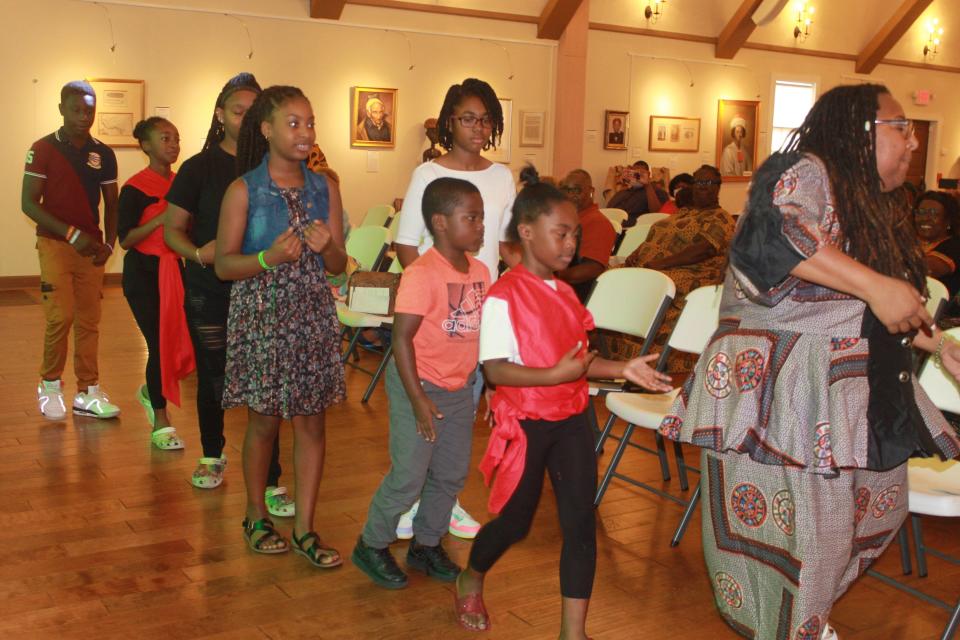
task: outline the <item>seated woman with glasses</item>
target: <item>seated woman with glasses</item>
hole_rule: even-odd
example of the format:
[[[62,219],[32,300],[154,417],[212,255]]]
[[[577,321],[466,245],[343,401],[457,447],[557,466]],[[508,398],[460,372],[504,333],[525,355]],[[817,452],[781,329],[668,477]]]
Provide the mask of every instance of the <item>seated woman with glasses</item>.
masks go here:
[[[652,225],[647,239],[625,261],[624,267],[642,267],[661,271],[672,279],[676,287],[676,295],[666,314],[662,327],[654,341],[658,347],[664,344],[682,309],[686,294],[698,287],[722,283],[726,266],[726,254],[735,229],[735,219],[719,205],[718,197],[722,180],[718,168],[704,164],[693,173],[692,202],[669,217]],[[630,359],[638,354],[642,344],[625,336],[612,341],[610,346],[616,359]],[[690,371],[696,359],[675,351],[669,361],[669,371],[674,374]]]
[[[957,267],[960,263],[960,207],[955,199],[947,193],[928,191],[922,195],[913,211],[913,220],[923,251],[929,275],[943,283],[949,291],[951,299],[955,298],[960,288],[960,272]]]

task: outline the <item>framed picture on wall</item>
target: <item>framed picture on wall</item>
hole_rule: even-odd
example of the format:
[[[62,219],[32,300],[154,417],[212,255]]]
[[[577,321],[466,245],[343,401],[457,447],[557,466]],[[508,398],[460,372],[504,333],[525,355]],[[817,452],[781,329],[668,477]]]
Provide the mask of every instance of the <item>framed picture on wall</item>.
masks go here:
[[[503,132],[496,148],[491,148],[481,152],[482,156],[492,161],[506,164],[510,163],[511,159],[512,123],[512,99],[497,97],[502,109],[504,125]]]
[[[624,111],[618,111],[606,110],[604,121],[604,149],[613,150],[625,150],[627,147],[627,137],[628,119],[629,113]]]
[[[700,128],[701,122],[700,118],[694,118],[663,116],[650,116],[648,151],[678,152],[698,152],[700,147]]]
[[[716,158],[721,175],[728,181],[749,181],[756,166],[760,102],[756,101],[749,101],[720,99],[718,106]]]
[[[143,80],[131,80],[98,78],[88,80],[96,94],[96,117],[91,132],[97,139],[112,147],[138,147],[139,143],[133,136],[133,131],[136,124],[144,118],[144,90],[145,84]]]
[[[545,112],[541,111],[520,111],[520,133],[519,146],[524,147],[544,147]]]
[[[398,89],[391,88],[353,87],[351,95],[350,124],[351,146],[357,148],[394,148],[397,122],[397,107]]]

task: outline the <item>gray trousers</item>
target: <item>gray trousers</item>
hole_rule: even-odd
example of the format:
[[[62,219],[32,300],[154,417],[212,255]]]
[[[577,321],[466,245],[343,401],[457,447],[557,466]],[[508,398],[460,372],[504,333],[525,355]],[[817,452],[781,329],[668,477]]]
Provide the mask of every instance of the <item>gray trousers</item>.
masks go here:
[[[396,539],[396,530],[400,517],[420,498],[420,505],[413,522],[413,530],[416,542],[435,547],[448,529],[452,510],[457,495],[464,487],[469,467],[476,406],[474,399],[475,372],[471,375],[466,385],[458,391],[449,391],[422,380],[423,389],[444,417],[435,421],[436,442],[430,443],[417,433],[415,415],[410,401],[404,389],[395,363],[391,361],[386,368],[385,383],[389,405],[389,445],[391,467],[373,497],[362,534],[363,542],[374,548],[385,548]]]

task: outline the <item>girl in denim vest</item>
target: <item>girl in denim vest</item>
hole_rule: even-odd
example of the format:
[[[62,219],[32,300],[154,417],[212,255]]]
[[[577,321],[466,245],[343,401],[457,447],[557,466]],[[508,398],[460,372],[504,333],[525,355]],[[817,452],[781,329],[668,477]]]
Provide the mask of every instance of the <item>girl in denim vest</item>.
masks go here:
[[[282,419],[291,419],[294,431],[294,458],[297,492],[292,548],[317,567],[330,568],[342,564],[340,553],[324,544],[312,526],[325,452],[325,408],[344,399],[344,378],[339,356],[339,329],[334,300],[323,272],[342,273],[346,260],[342,229],[342,205],[336,183],[307,169],[305,162],[315,141],[314,116],[310,103],[298,88],[275,85],[262,92],[244,117],[238,141],[237,159],[241,177],[232,183],[223,199],[217,239],[215,265],[218,277],[233,281],[228,328],[224,407],[248,406],[248,426],[243,447],[243,470],[248,494],[244,533],[250,548],[259,553],[284,553],[292,546],[273,526],[263,500],[271,448]]]

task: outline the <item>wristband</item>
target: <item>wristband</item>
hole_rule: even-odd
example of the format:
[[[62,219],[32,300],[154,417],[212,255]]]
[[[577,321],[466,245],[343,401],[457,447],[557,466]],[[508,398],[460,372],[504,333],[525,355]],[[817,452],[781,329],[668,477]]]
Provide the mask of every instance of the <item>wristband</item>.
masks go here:
[[[82,232],[80,229],[74,229],[72,236],[68,240],[68,244],[74,245],[79,238]]]
[[[198,263],[201,267],[205,269],[206,267],[205,263],[202,260],[200,253],[200,249],[198,246],[195,250],[195,253],[196,259]]]
[[[64,238],[69,242],[70,238],[76,230],[76,227],[75,227],[71,225],[67,228]]]
[[[258,261],[261,267],[266,271],[271,271],[275,269],[275,266],[270,266],[265,260],[264,253],[265,255],[265,250],[261,250],[257,255]]]

